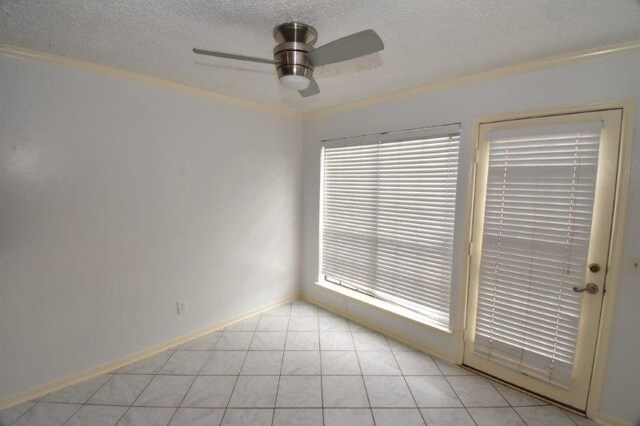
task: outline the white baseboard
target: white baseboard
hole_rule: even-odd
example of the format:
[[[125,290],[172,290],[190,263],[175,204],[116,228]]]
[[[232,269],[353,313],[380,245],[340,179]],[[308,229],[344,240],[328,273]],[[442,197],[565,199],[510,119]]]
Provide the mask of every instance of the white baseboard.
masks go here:
[[[29,400],[43,396],[49,393],[94,377],[120,368],[171,348],[195,339],[265,311],[300,298],[300,294],[295,294],[283,299],[242,313],[227,319],[179,336],[156,345],[151,346],[129,355],[58,379],[53,380],[26,390],[0,398],[0,411]]]

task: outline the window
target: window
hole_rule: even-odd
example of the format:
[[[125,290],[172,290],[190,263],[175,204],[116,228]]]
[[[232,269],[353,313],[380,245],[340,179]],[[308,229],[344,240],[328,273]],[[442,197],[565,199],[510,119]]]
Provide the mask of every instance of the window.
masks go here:
[[[433,325],[449,330],[449,321],[452,254],[460,125],[448,125],[430,128],[345,139],[324,142],[322,156],[321,249],[321,279],[353,289],[417,312]]]

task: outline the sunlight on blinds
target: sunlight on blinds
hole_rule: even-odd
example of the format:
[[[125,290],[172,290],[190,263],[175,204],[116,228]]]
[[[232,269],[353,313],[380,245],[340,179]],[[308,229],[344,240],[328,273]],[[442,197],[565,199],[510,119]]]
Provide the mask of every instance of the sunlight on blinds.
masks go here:
[[[474,349],[475,353],[526,374],[563,387],[569,387],[572,377],[582,294],[573,292],[572,288],[584,284],[591,228],[601,127],[601,122],[498,130],[489,133],[489,160],[488,168]]]
[[[420,313],[439,326],[449,329],[449,314],[453,236],[458,158],[459,125],[432,132],[403,132],[342,141],[326,142],[323,151],[323,165],[321,271],[327,281],[339,283]]]

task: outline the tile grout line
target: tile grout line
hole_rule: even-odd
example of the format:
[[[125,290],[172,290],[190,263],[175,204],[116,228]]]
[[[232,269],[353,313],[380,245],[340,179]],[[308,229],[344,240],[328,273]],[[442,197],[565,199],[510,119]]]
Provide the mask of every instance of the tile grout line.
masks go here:
[[[64,423],[63,421],[63,425],[67,423],[73,416],[75,416],[78,411],[86,405],[84,404],[80,404],[79,406],[71,415]],[[17,422],[17,419],[16,420]]]
[[[40,401],[37,401],[33,403],[33,405],[26,410],[10,423],[9,426],[10,426],[14,424],[28,412],[32,410]],[[75,413],[74,414],[75,416]]]
[[[434,361],[436,365],[436,366],[441,373],[442,377],[444,377],[445,380],[456,396],[460,401],[463,407],[475,425],[477,425],[477,423],[464,403],[463,403],[458,394],[448,380],[446,375],[443,370],[438,363]]]
[[[301,409],[308,410],[316,410],[321,409],[317,406],[311,405],[307,406],[285,407],[279,407],[278,410],[297,410]],[[415,410],[416,407],[379,406],[373,408],[388,410]],[[335,409],[365,410],[369,409],[367,407],[357,406],[346,406],[342,407],[325,407],[330,410]],[[272,409],[274,408],[270,406],[257,406],[253,407],[230,407],[234,409],[259,410]],[[217,407],[179,407],[182,408],[186,408],[196,410],[223,410],[223,408]],[[422,407],[428,409],[441,410],[462,409],[462,407]],[[176,407],[158,406],[138,406],[133,408],[174,408]],[[92,405],[98,407],[127,407],[120,405]],[[510,408],[508,407],[475,407],[478,408]],[[60,403],[58,404],[73,405],[68,403]]]
[[[354,350],[360,371],[360,376],[363,386],[365,390],[365,394],[367,398],[369,411],[374,425],[375,426],[376,422],[374,417],[368,392],[364,379],[364,372],[362,369],[357,349],[355,344],[355,340],[353,337],[353,331],[351,328],[351,323],[349,320],[349,335],[353,344]]]
[[[151,383],[156,378],[160,372],[169,361],[178,351],[178,349],[179,345],[174,347],[166,361],[162,363],[162,366],[156,370],[156,371],[151,379],[140,392],[131,403],[131,404],[120,417],[116,423],[116,424],[120,423],[120,422],[133,406],[138,399]]]
[[[408,377],[439,377],[444,375],[438,374],[407,374]],[[367,374],[367,376],[386,377],[398,377],[403,374]],[[185,377],[194,376],[194,374],[157,374],[157,375],[164,376]],[[237,376],[237,374],[201,374],[201,376]],[[552,404],[548,404],[544,405],[519,405],[513,407],[533,407],[552,406]],[[330,376],[356,376],[356,374],[339,373],[331,373]],[[118,373],[119,376],[134,375],[156,375],[152,373],[139,374],[125,373]],[[289,352],[318,352],[314,350],[306,350],[297,349],[293,350],[286,350]],[[324,352],[355,352],[357,351],[343,350],[340,349],[336,350],[324,350]],[[279,350],[270,350],[253,350],[250,352],[282,352]],[[287,376],[303,376],[316,375],[318,374],[283,374]],[[81,404],[83,403],[43,401],[37,401],[40,402],[44,402],[72,404]],[[246,352],[243,350],[233,350],[231,351],[209,351],[212,352]],[[277,374],[253,374],[251,375],[266,376],[274,376]],[[375,353],[373,352],[388,353],[385,351],[372,351],[361,351],[359,352]],[[90,403],[89,405],[118,405],[116,404],[104,404]],[[453,375],[449,374],[447,377],[463,377],[465,376]],[[208,351],[198,351],[201,352],[210,352]],[[477,409],[481,407],[473,407]]]
[[[446,375],[442,374],[445,380],[448,385],[452,390],[460,402],[462,406],[465,410],[474,423],[474,424],[478,425],[477,421],[475,419],[471,414],[468,408],[464,403],[455,389],[451,384],[449,380]],[[444,373],[440,367],[436,364],[442,373]],[[483,407],[486,408],[491,408],[489,407]]]
[[[324,394],[323,381],[322,358],[322,350],[321,337],[320,316],[318,310],[318,353],[319,359],[320,377],[321,409],[321,413],[322,425],[324,426],[325,422],[325,417],[324,413],[325,409],[324,404]]]
[[[302,409],[317,409],[320,407],[311,405],[309,406],[305,406],[279,407],[279,409],[287,410]],[[379,406],[373,408],[386,409],[404,410],[411,409],[415,409],[416,407]],[[451,407],[442,406],[438,407],[421,407],[425,409],[445,410],[452,409],[461,409],[465,407]],[[346,406],[344,407],[325,407],[328,409],[339,409],[343,408],[352,409],[367,409],[367,407],[357,406]],[[258,406],[254,407],[232,407],[230,408],[247,409],[271,409],[271,406]],[[157,405],[150,405],[148,406],[135,406],[132,408],[177,408]],[[197,410],[215,409],[220,410],[224,408],[218,407],[179,407],[182,408],[191,408]],[[119,405],[111,404],[107,405],[93,404],[86,404],[91,406],[110,407],[128,407],[125,405]],[[509,408],[511,407],[499,406],[490,406],[486,407],[469,407],[472,408]],[[53,403],[51,404],[66,405],[81,405],[83,404],[67,403]],[[393,377],[399,378],[402,376],[394,376]],[[373,376],[377,378],[381,376]]]
[[[110,381],[115,373],[104,373],[112,376],[107,380],[95,391],[88,398],[85,402],[80,403],[66,402],[62,402],[44,401],[42,398],[46,397],[48,394],[40,398],[33,400],[33,405],[10,423],[14,425],[17,421],[42,402],[46,403],[65,404],[73,405],[77,404],[81,406],[75,411],[72,414],[63,424],[63,425],[67,423],[78,411],[86,405],[88,405],[87,403],[106,383]],[[80,384],[84,382],[80,382],[76,384]]]
[[[213,353],[213,349],[212,349],[200,368],[199,369],[190,385],[180,401],[177,406],[177,407],[166,425],[170,425],[179,410],[184,402],[184,401],[192,388],[195,382],[204,368],[207,362],[211,357]],[[222,335],[221,332],[218,337],[213,344],[212,348],[216,348],[215,345]],[[175,349],[178,350],[179,346]],[[208,335],[202,336],[204,337]]]
[[[112,380],[113,376],[115,376],[115,373],[105,373],[112,375],[103,384],[84,401],[81,405],[63,424],[64,425],[68,423],[78,412],[81,409],[87,405],[88,401],[90,401],[92,397],[99,392],[108,382]],[[125,412],[127,411],[126,409]],[[120,417],[118,420],[119,421]],[[17,418],[16,421],[18,420]]]
[[[248,346],[246,350],[244,358],[237,375],[236,380],[229,396],[229,399],[224,410],[223,416],[220,421],[220,425],[223,422],[229,410],[229,406],[237,385],[241,376],[242,369],[243,369],[252,343],[255,336],[255,331],[254,331]],[[257,330],[257,324],[256,327]],[[223,331],[224,333],[224,328]]]
[[[147,383],[141,391],[131,403],[125,411],[120,417],[116,423],[116,424],[120,422],[124,417],[128,411],[132,408],[135,402],[146,389],[149,385],[155,378],[162,369],[175,354],[177,351],[178,346],[175,346],[172,350],[171,354],[159,368],[154,371],[156,372],[152,374],[153,376],[151,380]],[[110,380],[114,379],[112,377]],[[113,375],[117,374],[117,372]]]
[[[84,405],[100,407],[128,407],[127,405],[117,404],[85,404],[66,402],[52,402],[49,404],[62,405]],[[407,409],[414,409],[417,407],[400,407],[389,405],[391,406],[385,406],[375,407],[373,408],[388,409],[396,409],[400,410]],[[300,408],[305,409],[318,409],[317,406],[309,405],[311,406],[303,406],[279,407],[282,409],[296,409]],[[147,405],[145,406],[131,406],[134,408],[177,408],[160,405]],[[437,407],[421,407],[425,409],[461,409],[465,407],[456,407],[441,406]],[[325,407],[331,409],[347,408],[350,409],[366,409],[366,407],[358,406],[347,406],[343,407]],[[210,409],[216,409],[221,410],[221,407],[179,407],[182,408],[191,408],[199,410]],[[273,408],[270,406],[258,406],[256,407],[231,407],[234,408],[259,409],[264,409]],[[477,407],[469,407],[472,408],[511,408],[506,406],[479,406]],[[394,376],[368,376],[371,377],[389,377],[400,378],[401,376],[398,375]],[[537,406],[523,406],[522,408],[539,407]],[[354,378],[359,376],[350,376]],[[548,406],[539,406],[542,407],[550,407]],[[309,376],[316,376],[312,375],[306,375]]]
[[[413,400],[417,410],[425,425],[427,425],[427,422],[422,413],[416,399],[412,392],[405,375],[400,364],[397,359],[396,354],[389,344],[386,336],[384,336],[388,346],[391,351],[392,356],[397,364],[402,376],[402,377]],[[438,369],[437,365],[428,353],[427,355]]]
[[[111,377],[102,384],[85,402],[81,404],[81,407],[76,410],[70,418],[66,420],[63,424],[67,424],[71,419],[79,410],[85,406],[94,404],[87,404],[102,388],[116,376],[118,369],[112,373],[105,373],[107,374],[111,374]],[[177,347],[175,349],[171,350],[171,354],[165,361],[156,371],[157,372],[166,364],[171,357],[176,351]],[[132,405],[129,405],[123,413],[118,419],[118,423],[121,420]],[[157,374],[152,372],[153,377],[147,385],[153,380]],[[112,406],[126,406],[124,405],[109,405]],[[140,396],[138,395],[133,402]],[[145,387],[141,393],[146,389],[146,385]],[[103,405],[101,404],[95,404],[96,405]]]
[[[286,344],[289,330],[288,330],[291,319],[291,310],[293,305],[291,305],[290,310],[289,320],[287,324],[287,328],[285,331],[285,339],[283,348],[279,374],[278,376],[278,380],[276,388],[276,394],[274,402],[274,406],[272,415],[271,424],[273,426],[275,420],[275,416],[276,410],[279,391],[280,382],[281,382],[282,371],[284,360],[284,356],[286,349]]]
[[[507,399],[497,388],[491,380],[487,379],[486,379],[490,384],[495,391],[504,399],[512,410],[523,422],[526,426],[527,422],[524,419],[511,403]]]
[[[495,386],[498,382],[492,381],[494,380],[486,379],[496,391],[500,394],[510,407],[518,416],[525,424],[528,424],[522,416],[518,411],[517,408],[536,407],[556,407],[566,417],[574,424],[577,425],[577,423],[568,415],[566,411],[562,409],[551,404],[546,403],[545,401],[541,400],[540,401],[545,403],[542,405],[520,405],[516,406],[509,402],[499,389]],[[499,407],[485,407],[488,408],[501,408]]]

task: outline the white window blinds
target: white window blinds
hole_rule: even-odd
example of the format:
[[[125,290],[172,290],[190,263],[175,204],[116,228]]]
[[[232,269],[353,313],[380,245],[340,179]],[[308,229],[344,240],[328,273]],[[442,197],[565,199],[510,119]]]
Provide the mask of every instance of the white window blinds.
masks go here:
[[[322,165],[323,179],[321,221],[321,274],[325,280],[352,288],[420,313],[435,325],[448,329],[449,322],[452,252],[458,158],[459,124],[428,130],[411,131],[336,141],[324,142]]]
[[[566,388],[571,383],[582,294],[571,291],[574,286],[582,287],[584,283],[591,228],[601,126],[598,122],[498,130],[489,133],[489,157],[478,291],[478,302],[474,348],[475,353],[524,373]]]

